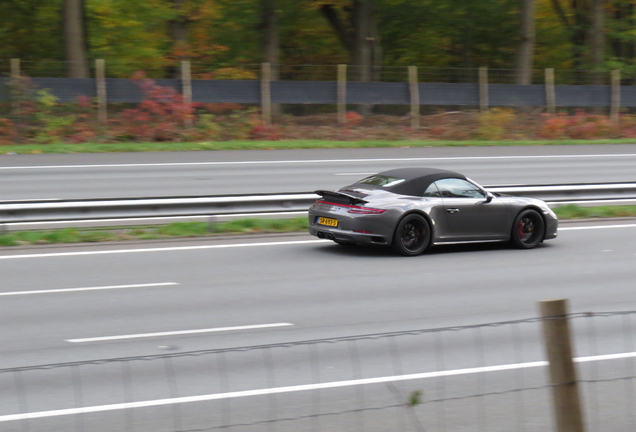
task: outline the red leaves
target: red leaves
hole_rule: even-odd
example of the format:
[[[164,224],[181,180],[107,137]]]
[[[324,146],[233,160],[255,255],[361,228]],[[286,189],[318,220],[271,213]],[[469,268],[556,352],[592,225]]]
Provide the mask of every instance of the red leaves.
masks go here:
[[[118,117],[111,121],[113,136],[119,140],[173,141],[181,141],[186,121],[194,118],[196,103],[188,104],[184,103],[181,95],[173,87],[163,87],[156,84],[153,80],[147,79],[144,72],[136,72],[132,77],[144,92],[145,98],[137,107],[123,110]]]

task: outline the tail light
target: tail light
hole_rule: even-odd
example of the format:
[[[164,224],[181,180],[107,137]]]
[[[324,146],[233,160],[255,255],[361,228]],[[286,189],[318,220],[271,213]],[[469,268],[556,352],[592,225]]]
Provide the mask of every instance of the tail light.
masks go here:
[[[355,214],[381,214],[385,212],[386,212],[386,210],[367,207],[351,206],[348,211],[348,213]]]
[[[364,207],[346,204],[338,203],[322,200],[317,200],[316,203],[326,204],[341,207],[348,208],[348,213],[353,214],[381,214],[387,211],[384,209],[379,209],[368,207]]]

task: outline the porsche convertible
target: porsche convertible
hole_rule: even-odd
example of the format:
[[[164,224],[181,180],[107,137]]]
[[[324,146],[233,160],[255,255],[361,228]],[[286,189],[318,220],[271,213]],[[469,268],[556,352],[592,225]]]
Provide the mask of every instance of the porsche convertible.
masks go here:
[[[558,218],[546,203],[538,199],[510,196],[491,192],[460,173],[432,168],[402,168],[381,172],[334,191],[320,190],[315,192],[320,197],[309,210],[309,231],[312,235],[341,244],[376,245],[392,246],[399,254],[410,256],[419,255],[431,246],[444,244],[482,242],[509,242],[517,248],[526,249],[533,248],[545,240],[557,237]]]

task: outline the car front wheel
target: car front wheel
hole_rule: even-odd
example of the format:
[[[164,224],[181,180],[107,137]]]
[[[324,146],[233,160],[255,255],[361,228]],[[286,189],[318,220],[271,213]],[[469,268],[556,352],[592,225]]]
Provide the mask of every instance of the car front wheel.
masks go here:
[[[430,241],[431,235],[429,224],[422,216],[416,214],[412,214],[404,217],[398,224],[394,236],[392,245],[397,253],[407,256],[413,256],[421,254],[428,246]]]
[[[545,231],[544,220],[536,210],[528,209],[521,212],[515,219],[512,229],[512,235],[511,237],[513,245],[518,248],[525,249],[535,248],[543,239]]]

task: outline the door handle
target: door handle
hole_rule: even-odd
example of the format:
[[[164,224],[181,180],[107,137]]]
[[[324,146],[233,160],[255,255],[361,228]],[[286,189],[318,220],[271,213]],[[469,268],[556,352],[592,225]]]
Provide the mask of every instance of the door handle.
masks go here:
[[[447,212],[452,214],[460,212],[459,211],[459,209],[455,208],[451,208],[447,209]]]

